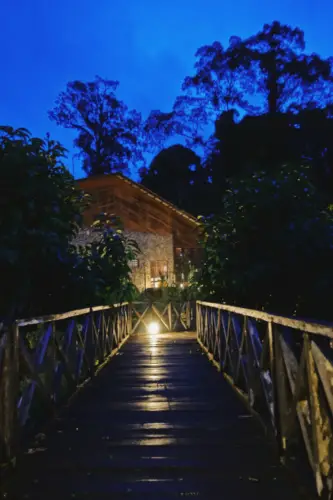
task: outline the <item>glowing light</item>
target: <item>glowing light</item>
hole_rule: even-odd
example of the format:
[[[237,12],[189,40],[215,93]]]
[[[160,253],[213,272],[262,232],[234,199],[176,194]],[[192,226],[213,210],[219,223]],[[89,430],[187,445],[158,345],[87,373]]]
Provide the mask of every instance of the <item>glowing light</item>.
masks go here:
[[[153,322],[148,325],[148,333],[151,335],[155,335],[159,333],[160,328],[158,323],[157,322]]]
[[[180,285],[180,288],[184,288],[184,284],[182,282]]]

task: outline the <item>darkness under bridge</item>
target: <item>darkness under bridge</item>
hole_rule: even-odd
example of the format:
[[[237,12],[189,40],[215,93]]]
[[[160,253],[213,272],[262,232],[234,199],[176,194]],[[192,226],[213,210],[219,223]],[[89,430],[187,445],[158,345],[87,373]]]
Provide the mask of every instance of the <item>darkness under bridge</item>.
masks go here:
[[[198,302],[194,304],[125,304],[81,310],[37,319],[16,321],[0,338],[0,434],[1,490],[3,498],[22,499],[184,498],[195,497],[207,499],[299,499],[317,495],[326,499],[332,498],[333,462],[333,370],[332,357],[333,328],[224,305]]]

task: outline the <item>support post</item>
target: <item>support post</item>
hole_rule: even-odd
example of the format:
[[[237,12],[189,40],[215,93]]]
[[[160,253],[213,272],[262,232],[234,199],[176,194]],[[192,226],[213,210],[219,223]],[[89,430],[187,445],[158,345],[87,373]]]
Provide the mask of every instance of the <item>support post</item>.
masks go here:
[[[15,323],[10,326],[5,334],[6,338],[2,363],[2,373],[0,379],[0,462],[7,462],[16,458],[18,446],[18,428],[17,403],[19,392],[19,326]]]
[[[269,361],[272,383],[273,403],[274,425],[278,447],[279,456],[282,458],[284,455],[285,450],[283,444],[282,434],[281,429],[279,397],[279,392],[278,379],[279,375],[277,367],[277,358],[278,353],[277,342],[278,344],[277,332],[273,330],[273,322],[269,320],[267,328],[269,351]]]

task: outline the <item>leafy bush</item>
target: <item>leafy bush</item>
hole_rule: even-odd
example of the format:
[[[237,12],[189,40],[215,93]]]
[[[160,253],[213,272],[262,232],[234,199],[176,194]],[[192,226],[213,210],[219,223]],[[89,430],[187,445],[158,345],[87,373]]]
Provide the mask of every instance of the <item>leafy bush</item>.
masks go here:
[[[138,255],[140,250],[135,240],[128,238],[124,233],[120,221],[114,216],[110,216],[107,214],[101,214],[100,218],[94,223],[93,228],[96,232],[97,236],[92,243],[84,246],[79,246],[76,248],[77,264],[77,271],[75,274],[76,286],[85,291],[84,303],[89,305],[106,304],[116,303],[134,299],[137,294],[136,288],[130,279],[130,272],[129,261],[134,260]]]
[[[286,165],[276,175],[262,171],[245,178],[232,180],[222,202],[224,215],[204,219],[202,240],[205,250],[205,261],[200,282],[203,294],[211,299],[253,308],[289,315],[295,314],[308,317],[331,318],[331,290],[333,274],[333,224],[331,211],[326,201],[317,191],[309,179],[309,171],[307,167],[296,168]]]
[[[89,201],[86,195],[77,189],[74,179],[61,162],[65,152],[61,145],[48,137],[44,140],[33,138],[26,129],[15,130],[10,127],[0,127],[0,184],[1,188],[0,203],[0,273],[2,280],[0,304],[0,317],[6,321],[19,317],[51,313],[129,298],[134,291],[130,281],[128,262],[138,250],[131,241],[127,241],[119,228],[111,229],[108,225],[111,221],[105,218],[97,223],[96,229],[102,232],[99,239],[84,249],[72,244],[82,223],[82,214]]]

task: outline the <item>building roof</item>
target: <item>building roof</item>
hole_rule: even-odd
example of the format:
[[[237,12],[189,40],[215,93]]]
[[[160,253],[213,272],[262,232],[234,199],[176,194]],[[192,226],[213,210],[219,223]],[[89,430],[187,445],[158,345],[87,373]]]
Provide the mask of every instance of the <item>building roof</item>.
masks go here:
[[[83,183],[90,180],[106,177],[113,176],[121,179],[125,182],[129,184],[134,188],[139,190],[156,201],[165,206],[176,213],[189,221],[196,226],[200,226],[200,223],[197,218],[185,211],[180,209],[170,202],[166,200],[142,185],[130,179],[122,174],[118,173],[112,174],[104,174],[87,177],[75,180],[76,182]]]

